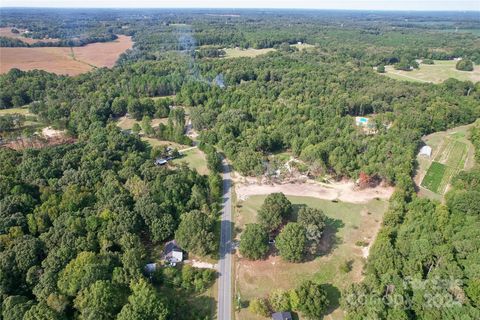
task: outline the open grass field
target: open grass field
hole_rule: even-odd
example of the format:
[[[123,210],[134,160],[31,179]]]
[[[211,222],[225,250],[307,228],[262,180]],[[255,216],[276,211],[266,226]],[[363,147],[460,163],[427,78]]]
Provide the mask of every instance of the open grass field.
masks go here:
[[[290,46],[293,47],[294,47],[300,50],[300,51],[303,50],[315,48],[315,46],[310,44],[303,43],[301,44],[294,44]]]
[[[197,148],[194,148],[187,151],[182,151],[183,157],[171,161],[175,164],[179,164],[183,162],[186,162],[190,168],[195,170],[199,173],[203,175],[209,174],[209,169],[208,171],[207,165],[206,158],[203,152]]]
[[[142,135],[141,140],[148,143],[153,147],[160,146],[168,146],[172,148],[177,148],[175,149],[180,150],[189,147],[174,142],[163,140],[158,139],[156,138],[152,138],[143,136]]]
[[[448,61],[439,60],[435,60],[433,65],[420,64],[420,68],[410,71],[404,71],[396,70],[391,66],[386,66],[384,75],[397,80],[400,80],[416,82],[423,82],[440,83],[449,78],[454,78],[463,81],[467,81],[467,80],[475,82],[480,81],[480,66],[475,66],[474,71],[470,72],[456,70],[455,66],[457,62],[452,60]]]
[[[322,254],[311,261],[300,263],[287,263],[277,256],[270,256],[266,260],[256,261],[250,261],[237,256],[235,267],[235,297],[240,296],[242,301],[248,301],[254,298],[267,296],[269,292],[278,289],[291,289],[303,280],[311,279],[320,283],[328,284],[329,297],[332,302],[332,306],[327,319],[343,319],[343,312],[338,307],[339,292],[348,284],[362,280],[362,270],[367,249],[355,245],[357,241],[373,242],[388,205],[387,201],[373,200],[364,204],[356,204],[341,202],[336,202],[309,197],[288,196],[296,212],[301,206],[306,205],[323,210],[330,220],[322,241]],[[235,211],[235,225],[238,239],[241,232],[246,224],[256,222],[257,212],[266,196],[253,196],[239,202]],[[255,319],[266,319],[250,313],[245,307],[236,314],[236,318],[244,320]],[[345,273],[339,270],[339,266],[346,261],[350,261],[352,265],[352,271]]]
[[[0,28],[0,36],[9,38],[18,39],[28,44],[31,44],[39,42],[54,42],[58,40],[58,39],[51,38],[47,39],[38,39],[28,38],[23,36],[22,32],[26,31],[21,29],[18,30],[22,33],[14,33],[11,31],[12,27],[4,27]]]
[[[471,125],[467,125],[454,128],[447,131],[439,132],[429,135],[423,138],[424,143],[432,147],[432,156],[429,158],[422,156],[417,156],[418,166],[415,181],[421,188],[419,194],[434,199],[441,200],[446,191],[448,191],[450,181],[460,170],[469,169],[474,165],[474,151],[473,147],[468,139],[468,131]]]
[[[8,48],[4,47],[0,47],[0,73],[5,73],[13,68],[17,68],[21,70],[30,70],[39,69],[58,74],[76,75],[90,71],[95,67],[113,67],[120,54],[132,47],[133,43],[131,37],[120,35],[117,40],[111,42],[87,44],[86,46],[73,48],[63,47]]]
[[[255,49],[251,48],[247,49],[233,48],[224,48],[226,49],[222,49],[226,52],[226,54],[224,58],[229,58],[250,57],[254,57],[274,51],[276,51],[277,50],[272,48],[260,49]]]
[[[121,128],[123,130],[131,130],[134,124],[136,123],[141,124],[141,121],[138,121],[132,118],[127,117],[123,116],[124,117],[119,118],[117,122],[117,126]],[[168,120],[168,118],[153,118],[151,122],[152,127],[158,127],[159,123],[167,124]]]
[[[27,115],[31,115],[29,112],[28,108],[22,107],[20,107],[18,108],[0,109],[0,116],[10,114],[19,114],[27,116]]]

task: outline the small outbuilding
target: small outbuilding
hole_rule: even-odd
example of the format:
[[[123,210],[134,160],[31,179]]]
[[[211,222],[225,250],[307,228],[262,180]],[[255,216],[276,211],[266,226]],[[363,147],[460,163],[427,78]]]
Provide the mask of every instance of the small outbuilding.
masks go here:
[[[157,158],[155,161],[155,165],[159,166],[164,165],[166,164],[168,160],[163,158]]]
[[[150,274],[156,271],[157,265],[156,263],[149,263],[147,264],[146,264],[144,268],[145,272],[146,272]]]
[[[164,251],[164,255],[163,258],[167,261],[171,263],[175,263],[182,262],[183,260],[183,251],[177,244],[175,240],[173,240],[166,243]]]
[[[293,319],[291,313],[289,312],[276,312],[272,314],[272,319],[275,320],[291,320]]]
[[[423,146],[420,150],[419,155],[422,156],[431,157],[432,152],[432,148],[430,146],[427,145]]]

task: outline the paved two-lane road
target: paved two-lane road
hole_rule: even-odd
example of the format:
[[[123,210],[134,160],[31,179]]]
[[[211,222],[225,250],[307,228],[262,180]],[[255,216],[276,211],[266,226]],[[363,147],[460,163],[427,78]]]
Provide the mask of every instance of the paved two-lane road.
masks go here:
[[[220,248],[219,275],[218,307],[217,314],[217,320],[232,320],[232,256],[231,251],[232,229],[232,214],[231,191],[232,184],[230,174],[230,167],[224,158],[222,165],[223,167],[223,191],[221,223]]]

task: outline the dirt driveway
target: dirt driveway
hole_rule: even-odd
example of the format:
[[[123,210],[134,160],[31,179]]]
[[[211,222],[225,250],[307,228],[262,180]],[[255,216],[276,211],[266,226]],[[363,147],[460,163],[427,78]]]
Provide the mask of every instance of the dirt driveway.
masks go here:
[[[309,180],[305,182],[299,183],[269,184],[262,184],[257,182],[235,183],[235,189],[238,199],[244,200],[250,196],[257,195],[268,194],[276,192],[281,192],[287,195],[313,197],[326,200],[338,200],[343,202],[358,203],[365,203],[377,198],[384,200],[388,200],[394,191],[394,187],[376,186],[378,187],[360,190],[356,190],[354,182],[350,181],[346,182],[336,182],[328,184]]]

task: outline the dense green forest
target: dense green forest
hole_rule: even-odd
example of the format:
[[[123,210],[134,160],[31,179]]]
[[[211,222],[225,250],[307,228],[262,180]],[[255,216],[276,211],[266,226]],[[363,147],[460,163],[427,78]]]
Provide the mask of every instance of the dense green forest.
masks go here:
[[[0,148],[2,166],[0,189],[1,230],[0,243],[0,293],[4,302],[2,309],[3,319],[18,319],[25,312],[25,319],[61,319],[78,314],[87,319],[109,319],[118,313],[118,319],[139,319],[146,316],[158,319],[191,319],[203,316],[193,309],[189,313],[179,309],[175,296],[159,296],[146,280],[143,270],[150,257],[149,248],[173,237],[183,217],[194,214],[207,220],[197,231],[216,237],[212,230],[221,186],[213,179],[203,176],[182,166],[172,170],[155,166],[148,147],[134,136],[122,134],[114,125],[103,126],[97,122],[92,122],[87,130],[79,135],[77,142],[71,145],[19,152]],[[202,277],[208,283],[168,282],[170,275],[159,274],[155,279],[163,286],[187,290],[193,286],[201,290],[213,279]],[[210,254],[216,252],[216,240],[212,243],[198,244],[192,253]],[[96,301],[104,295],[109,296],[108,301]],[[154,304],[154,310],[144,303]]]
[[[99,69],[74,77],[59,76],[42,71],[23,72],[14,68],[0,77],[0,109],[25,106],[44,123],[66,131],[75,140],[72,144],[19,151],[0,147],[0,290],[2,319],[204,319],[210,316],[194,308],[194,299],[208,299],[197,295],[210,286],[216,275],[194,269],[164,269],[152,276],[144,273],[144,265],[149,262],[152,247],[174,238],[191,254],[211,255],[217,252],[216,223],[221,193],[220,159],[215,150],[220,149],[242,175],[263,175],[268,155],[286,150],[307,163],[310,176],[358,177],[362,172],[397,187],[365,269],[365,281],[342,293],[342,305],[351,319],[480,319],[480,245],[480,170],[459,173],[443,204],[417,197],[412,180],[416,156],[423,135],[473,122],[480,117],[480,84],[450,79],[439,85],[402,82],[380,76],[372,66],[405,62],[409,65],[416,59],[450,59],[458,56],[480,64],[480,36],[467,30],[479,28],[478,18],[471,13],[380,13],[300,11],[290,14],[284,11],[238,11],[238,16],[224,16],[224,11],[187,10],[162,12],[138,10],[61,10],[3,9],[1,26],[30,29],[34,38],[59,38],[67,46],[80,45],[73,38],[101,41],[119,34],[131,35],[136,45],[120,57],[116,67]],[[138,121],[145,117],[169,117],[169,123],[155,128],[160,138],[189,144],[190,140],[182,134],[185,123],[183,109],[170,108],[170,103],[189,108],[193,126],[200,134],[201,147],[207,154],[211,175],[203,176],[183,165],[170,168],[154,166],[154,159],[161,151],[153,149],[135,134],[127,134],[116,127],[113,121],[127,113]],[[256,58],[223,59],[225,47],[278,49]],[[367,116],[373,126],[370,133],[355,125],[355,116]],[[16,129],[13,116],[0,116],[1,131]],[[470,131],[479,162],[480,124]],[[267,238],[252,226],[251,244]],[[302,51],[289,46],[300,41],[314,47]],[[262,257],[266,248],[254,250],[243,248],[253,257]],[[1,46],[16,46],[18,42],[0,39]],[[307,292],[315,284],[305,283],[297,291]],[[163,102],[152,98],[172,95],[176,98]],[[292,222],[290,234],[304,226]],[[315,316],[325,311],[323,307],[310,312]],[[280,238],[287,248],[289,235]],[[294,262],[299,257],[284,250]]]
[[[343,293],[343,308],[349,312],[349,319],[379,318],[384,319],[478,319],[480,315],[480,269],[480,178],[480,171],[478,166],[473,170],[460,173],[452,183],[452,189],[446,194],[446,203],[444,204],[417,197],[412,186],[398,187],[391,200],[390,207],[384,219],[383,226],[373,246],[366,268],[366,278],[364,283],[353,285]],[[478,120],[471,131],[471,140],[477,150],[476,161],[480,164],[478,134],[480,127]]]

